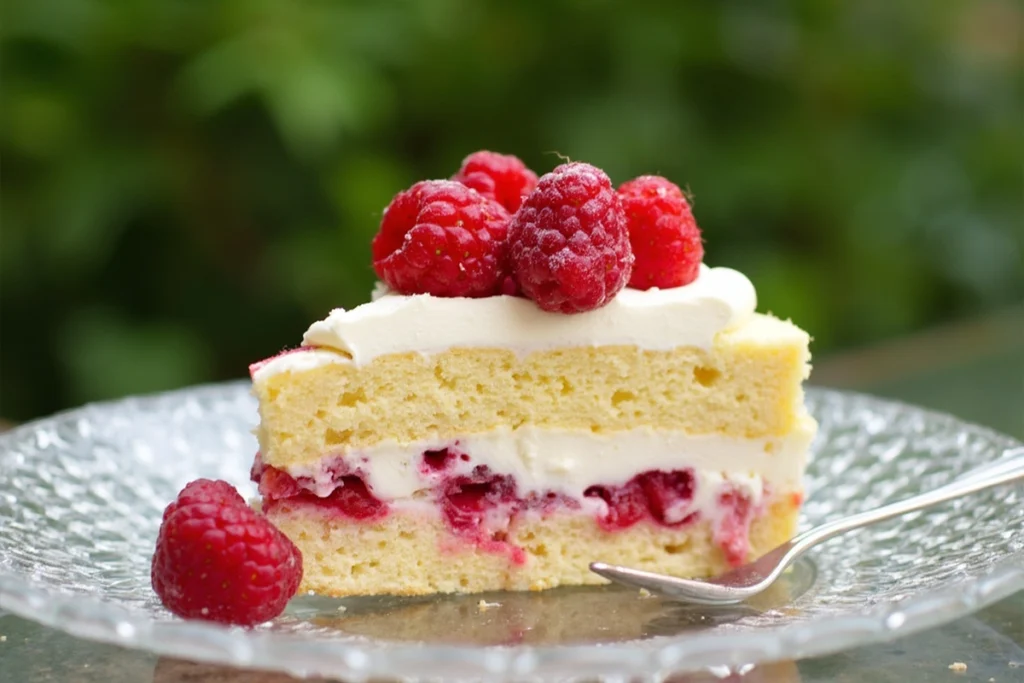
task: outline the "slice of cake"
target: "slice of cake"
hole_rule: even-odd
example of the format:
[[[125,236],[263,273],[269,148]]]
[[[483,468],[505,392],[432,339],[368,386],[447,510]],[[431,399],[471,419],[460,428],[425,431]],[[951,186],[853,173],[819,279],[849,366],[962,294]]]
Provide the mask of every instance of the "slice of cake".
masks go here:
[[[308,329],[300,347],[250,367],[260,412],[259,453],[253,468],[266,516],[295,543],[304,557],[303,589],[336,596],[534,589],[605,582],[588,568],[595,559],[682,576],[709,576],[753,558],[793,536],[803,493],[801,478],[815,425],[803,407],[802,383],[809,373],[808,335],[793,324],[755,312],[755,288],[739,271],[703,266],[700,235],[680,190],[663,179],[644,177],[613,190],[605,174],[586,164],[567,164],[536,181],[517,168],[518,193],[500,192],[509,173],[485,172],[512,161],[493,155],[482,160],[484,182],[426,181],[397,196],[386,211],[374,247],[374,266],[383,281],[370,302],[349,311],[338,309]]]

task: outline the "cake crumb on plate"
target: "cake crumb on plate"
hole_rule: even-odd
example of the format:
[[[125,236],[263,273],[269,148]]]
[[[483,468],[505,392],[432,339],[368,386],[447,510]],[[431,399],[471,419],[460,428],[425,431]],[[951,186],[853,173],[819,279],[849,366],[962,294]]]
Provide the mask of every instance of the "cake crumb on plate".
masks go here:
[[[501,603],[496,602],[490,603],[485,600],[481,599],[478,604],[479,611],[485,611],[490,608],[496,607],[500,607]]]
[[[950,664],[948,668],[952,671],[958,673],[962,673],[967,671],[967,665],[962,662],[955,662]]]

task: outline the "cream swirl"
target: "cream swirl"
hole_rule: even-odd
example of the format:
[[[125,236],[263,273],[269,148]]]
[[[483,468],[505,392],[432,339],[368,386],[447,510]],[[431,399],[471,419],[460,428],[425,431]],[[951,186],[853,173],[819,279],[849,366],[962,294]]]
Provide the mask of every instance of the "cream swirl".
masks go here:
[[[629,345],[651,350],[666,350],[682,346],[710,348],[717,332],[740,325],[752,316],[756,307],[756,293],[749,279],[740,272],[726,268],[709,268],[702,265],[697,279],[685,286],[668,289],[623,289],[610,303],[593,311],[570,315],[545,312],[528,299],[510,296],[498,296],[477,299],[395,294],[379,287],[374,293],[374,300],[350,310],[334,309],[326,319],[314,323],[305,333],[302,345],[337,350],[349,356],[359,366],[383,355],[413,351],[428,354],[456,347],[508,348],[523,353],[563,347]]]

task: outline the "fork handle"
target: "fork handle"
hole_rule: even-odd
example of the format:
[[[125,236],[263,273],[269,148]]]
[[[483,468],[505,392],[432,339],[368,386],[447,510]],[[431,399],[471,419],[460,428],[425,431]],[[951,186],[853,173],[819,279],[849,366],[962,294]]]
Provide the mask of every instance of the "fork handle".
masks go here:
[[[1016,449],[1019,454],[969,471],[953,482],[928,492],[897,502],[820,525],[794,538],[787,555],[795,556],[812,546],[851,530],[932,506],[997,486],[1024,480],[1024,449]]]

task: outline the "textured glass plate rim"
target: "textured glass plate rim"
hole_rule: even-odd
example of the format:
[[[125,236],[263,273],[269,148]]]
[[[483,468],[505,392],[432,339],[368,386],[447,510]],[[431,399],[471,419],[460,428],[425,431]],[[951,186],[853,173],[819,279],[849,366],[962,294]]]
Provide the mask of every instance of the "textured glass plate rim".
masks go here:
[[[856,646],[888,641],[955,620],[1024,589],[1024,565],[1012,559],[995,565],[991,572],[970,582],[876,606],[863,614],[828,617],[751,632],[690,634],[614,644],[550,646],[426,646],[413,643],[389,642],[343,643],[331,639],[242,629],[192,621],[159,621],[107,601],[56,592],[35,585],[23,575],[0,572],[0,609],[81,638],[202,662],[286,672],[298,676],[334,676],[356,681],[378,678],[413,680],[537,680],[555,678],[562,680],[644,678],[658,680],[672,674],[699,670],[734,669],[752,664],[830,654]],[[222,391],[248,382],[232,382],[90,404],[23,425],[0,436],[0,454],[12,440],[87,411],[114,411],[131,404],[138,406],[208,391]],[[897,407],[956,424],[1006,447],[1003,451],[1024,448],[1024,444],[988,428],[968,423],[946,414],[854,392],[809,388],[809,393]]]

